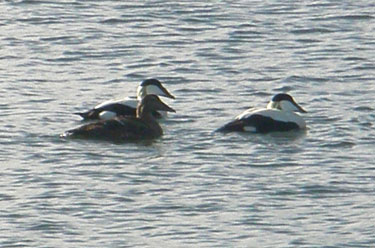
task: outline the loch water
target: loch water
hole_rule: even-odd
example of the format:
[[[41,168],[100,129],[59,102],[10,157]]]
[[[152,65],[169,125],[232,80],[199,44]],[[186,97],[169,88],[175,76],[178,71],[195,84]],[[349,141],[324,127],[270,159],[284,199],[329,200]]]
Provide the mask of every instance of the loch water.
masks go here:
[[[375,12],[375,2],[368,0],[260,1],[256,0],[188,1],[143,0],[137,1],[11,0],[0,2],[0,247],[290,247],[375,247]],[[155,141],[120,144],[88,140],[73,140],[60,138],[60,133],[83,124],[80,118],[72,113],[86,110],[108,99],[135,95],[136,87],[144,78],[159,78],[176,99],[163,99],[177,111],[160,122],[165,134]],[[306,132],[275,133],[263,135],[213,132],[219,127],[249,107],[265,107],[273,94],[288,91],[308,113],[303,114],[308,126]]]

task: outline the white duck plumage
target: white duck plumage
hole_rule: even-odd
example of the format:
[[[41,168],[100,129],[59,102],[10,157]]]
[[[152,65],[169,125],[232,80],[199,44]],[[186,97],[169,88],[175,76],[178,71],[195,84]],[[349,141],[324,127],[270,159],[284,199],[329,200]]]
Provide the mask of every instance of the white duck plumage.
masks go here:
[[[100,119],[105,120],[111,119],[117,116],[135,116],[137,106],[140,101],[147,95],[157,95],[166,97],[174,99],[174,96],[169,93],[159,80],[155,79],[146,79],[138,86],[137,91],[137,98],[132,98],[128,97],[123,99],[111,100],[106,101],[85,112],[74,113],[81,116],[85,120],[96,120]],[[154,113],[155,117],[159,118],[166,115],[166,111],[155,111]]]
[[[256,109],[249,109],[240,114],[232,121],[217,130],[223,132],[242,131],[266,133],[276,131],[287,131],[306,128],[306,124],[303,118],[294,112],[306,113],[306,111],[296,103],[294,99],[289,94],[282,93],[274,96],[267,106],[267,108],[255,110]]]

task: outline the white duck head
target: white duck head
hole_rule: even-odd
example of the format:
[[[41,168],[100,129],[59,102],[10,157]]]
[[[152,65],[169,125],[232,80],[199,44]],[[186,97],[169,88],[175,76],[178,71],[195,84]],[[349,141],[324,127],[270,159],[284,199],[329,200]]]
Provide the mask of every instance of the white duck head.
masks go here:
[[[278,93],[280,94],[275,95],[269,103],[268,102],[267,109],[276,109],[284,111],[298,112],[302,113],[306,113],[306,111],[296,103],[292,96],[288,95],[290,94],[282,93]]]
[[[141,82],[137,89],[137,98],[138,100],[142,100],[146,95],[150,95],[150,94],[167,97],[170,98],[175,99],[175,97],[169,93],[165,87],[163,86],[159,80],[155,79],[151,78],[153,79],[147,79]]]

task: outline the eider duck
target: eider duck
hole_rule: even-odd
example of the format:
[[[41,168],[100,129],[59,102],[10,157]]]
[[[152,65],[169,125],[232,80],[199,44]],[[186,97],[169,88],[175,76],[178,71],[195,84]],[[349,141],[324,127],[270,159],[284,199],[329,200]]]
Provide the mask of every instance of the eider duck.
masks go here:
[[[70,130],[64,133],[62,137],[97,139],[113,141],[118,142],[122,142],[140,140],[151,139],[156,138],[162,135],[163,131],[153,115],[152,112],[158,110],[163,111],[174,112],[176,111],[161,101],[157,95],[146,95],[139,103],[136,110],[136,116],[118,116],[108,120],[102,120],[84,125],[75,129]]]
[[[222,132],[247,132],[264,133],[282,131],[286,131],[297,130],[306,128],[306,123],[302,117],[294,112],[306,113],[306,111],[296,103],[294,99],[289,94],[281,93],[274,96],[265,109],[253,110],[255,109],[248,109],[238,116],[232,121],[216,130]]]
[[[109,100],[104,102],[85,112],[73,113],[79,115],[85,120],[108,120],[113,118],[116,116],[136,116],[136,109],[138,102],[142,100],[146,95],[151,94],[162,96],[174,99],[175,97],[169,93],[159,80],[153,78],[151,79],[147,79],[141,82],[137,89],[137,98],[128,98],[116,100]],[[160,118],[165,115],[165,112],[154,111],[155,117]]]

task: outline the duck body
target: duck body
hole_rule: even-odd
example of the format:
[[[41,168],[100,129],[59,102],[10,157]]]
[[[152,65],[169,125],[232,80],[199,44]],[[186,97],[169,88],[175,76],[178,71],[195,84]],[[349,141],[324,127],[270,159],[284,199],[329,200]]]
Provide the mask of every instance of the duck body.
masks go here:
[[[250,132],[261,133],[289,131],[293,130],[304,129],[306,126],[305,122],[299,115],[292,113],[285,113],[279,110],[267,109],[259,109],[261,110],[249,111],[244,113],[240,115],[234,120],[221,127],[218,131],[227,132],[235,131],[240,132]]]
[[[116,100],[109,100],[104,102],[85,112],[79,112],[74,114],[80,115],[84,120],[108,120],[113,118],[117,116],[136,116],[136,109],[138,104],[146,95],[151,94],[158,95],[174,99],[174,96],[169,93],[164,87],[159,80],[155,79],[146,79],[138,86],[137,91],[137,98],[127,98]],[[154,111],[152,114],[157,118],[161,118],[166,115],[166,111]]]
[[[71,130],[67,131],[66,136],[75,137],[73,138],[94,139],[114,141],[120,142],[123,141],[128,141],[148,139],[153,139],[161,136],[163,132],[159,130],[156,131],[150,127],[147,123],[142,120],[132,117],[119,116],[109,120],[102,120],[82,126],[78,128]]]
[[[138,101],[135,99],[127,98],[129,99],[117,100],[112,100],[106,101],[85,112],[77,113],[75,113],[79,115],[85,120],[108,120],[113,118],[117,116],[135,116],[136,114],[136,108]]]
[[[151,139],[159,137],[164,133],[162,129],[152,114],[152,112],[157,110],[175,112],[174,110],[164,103],[155,95],[147,95],[137,106],[136,116],[118,116],[108,120],[101,120],[84,125],[75,129],[69,130],[61,136],[65,137],[107,140],[118,142]]]
[[[304,129],[306,128],[306,123],[302,117],[294,112],[301,112],[305,113],[306,111],[302,109],[299,105],[297,105],[291,96],[284,94],[277,94],[268,105],[267,108],[256,110],[250,109],[237,116],[234,120],[226,124],[217,130],[221,132],[251,132],[258,133],[281,132]]]

